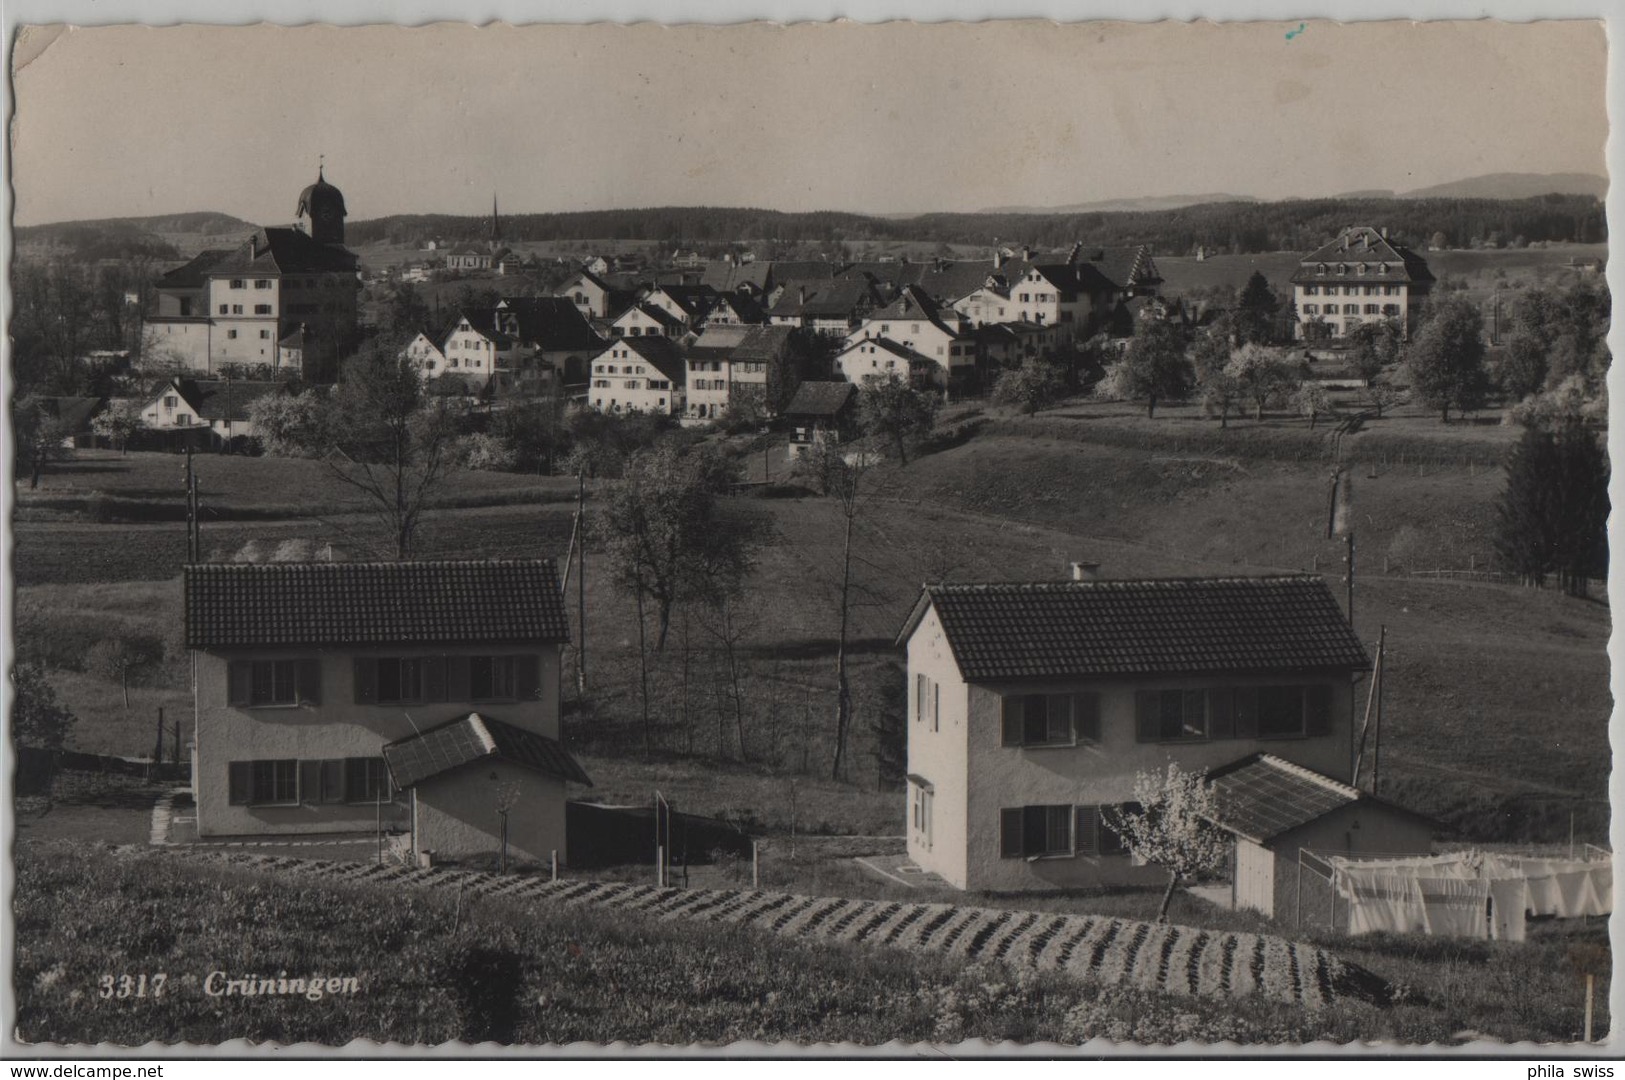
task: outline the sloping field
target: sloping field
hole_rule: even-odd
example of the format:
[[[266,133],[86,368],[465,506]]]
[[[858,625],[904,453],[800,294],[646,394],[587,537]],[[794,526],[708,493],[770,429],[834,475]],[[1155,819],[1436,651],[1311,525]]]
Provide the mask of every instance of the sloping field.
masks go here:
[[[968,961],[986,959],[1183,996],[1242,998],[1255,994],[1308,1008],[1323,1008],[1347,998],[1380,1004],[1391,994],[1382,980],[1319,949],[1274,936],[1199,930],[1118,919],[939,904],[914,904],[745,890],[687,890],[617,882],[546,880],[468,871],[312,861],[276,856],[237,853],[226,860],[264,872],[301,874],[327,880],[376,882],[465,890],[481,895],[531,898],[564,906],[583,905],[670,920],[722,923],[770,932],[801,941],[841,941],[944,954]]]

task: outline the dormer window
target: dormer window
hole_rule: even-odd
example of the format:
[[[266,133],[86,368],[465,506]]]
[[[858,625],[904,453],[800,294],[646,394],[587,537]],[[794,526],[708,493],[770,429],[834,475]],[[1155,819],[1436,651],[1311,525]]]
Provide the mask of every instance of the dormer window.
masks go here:
[[[1390,268],[1388,263],[1382,263],[1378,265],[1378,272],[1380,275],[1384,275],[1388,273]]]
[[[1368,269],[1367,264],[1363,263],[1358,266],[1357,270],[1358,274],[1362,275],[1366,274]]]
[[[1338,264],[1337,271],[1338,275],[1345,275],[1347,271],[1347,264]]]
[[[1328,272],[1328,268],[1327,264],[1322,263],[1317,266],[1317,275],[1326,275]]]

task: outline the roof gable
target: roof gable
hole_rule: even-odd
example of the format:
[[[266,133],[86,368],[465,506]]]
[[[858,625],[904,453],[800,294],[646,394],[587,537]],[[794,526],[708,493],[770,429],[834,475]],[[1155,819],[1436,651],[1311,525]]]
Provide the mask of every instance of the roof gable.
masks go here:
[[[573,756],[555,739],[473,712],[455,720],[385,745],[382,752],[397,787],[404,789],[466,765],[493,758],[509,761],[564,781],[592,785],[591,780]]]
[[[569,627],[552,559],[365,563],[195,564],[185,568],[186,645],[198,649],[267,646],[342,646],[380,644],[401,645],[511,641],[568,642]]]
[[[1026,678],[1093,678],[1366,669],[1370,661],[1322,578],[1300,575],[1279,577],[1173,579],[926,586],[898,638],[904,645],[927,610],[935,608],[962,675],[969,681]]]

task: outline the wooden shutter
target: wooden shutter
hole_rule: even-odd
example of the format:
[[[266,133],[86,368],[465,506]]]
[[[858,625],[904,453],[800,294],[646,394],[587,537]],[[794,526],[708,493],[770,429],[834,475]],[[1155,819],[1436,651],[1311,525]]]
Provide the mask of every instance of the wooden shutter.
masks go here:
[[[1229,739],[1235,737],[1235,722],[1234,693],[1232,689],[1225,687],[1209,689],[1207,693],[1209,737],[1213,739]]]
[[[1024,722],[1023,699],[1019,696],[1007,696],[1002,699],[1002,745],[1006,747],[1019,747],[1023,745],[1023,726]]]
[[[1036,805],[1023,807],[1023,850],[1026,855],[1040,855],[1045,853],[1047,849],[1049,816],[1049,807],[1044,805]]]
[[[301,704],[319,705],[321,701],[320,682],[320,660],[312,658],[297,660],[297,697]]]
[[[1000,858],[1021,858],[1023,854],[1023,835],[1024,815],[1023,808],[1001,808],[1000,815]]]
[[[235,706],[248,706],[251,700],[252,662],[244,660],[236,660],[228,662],[228,704]]]
[[[1078,855],[1093,856],[1101,853],[1100,835],[1101,831],[1099,808],[1095,806],[1076,806],[1075,811],[1074,848]]]
[[[1254,687],[1244,687],[1235,689],[1234,698],[1234,725],[1235,737],[1239,739],[1252,739],[1258,736],[1258,689]]]
[[[323,802],[321,777],[322,773],[322,762],[318,760],[301,760],[298,764],[298,796],[301,804],[312,805]]]
[[[932,730],[936,731],[940,729],[940,684],[933,680],[931,684],[932,706]]]
[[[343,759],[327,759],[320,762],[321,803],[342,803],[345,798],[343,767]]]
[[[1202,690],[1185,690],[1183,696],[1183,720],[1182,737],[1203,737],[1207,736],[1206,721],[1206,692]]]
[[[520,701],[537,701],[540,692],[539,675],[539,657],[533,653],[517,654],[513,659],[514,666],[515,696]]]
[[[446,700],[450,702],[468,702],[471,696],[470,685],[470,656],[448,656],[446,660]]]
[[[1099,695],[1092,693],[1073,694],[1073,714],[1075,735],[1078,740],[1097,743],[1102,740]]]
[[[377,662],[376,658],[357,657],[354,664],[355,703],[360,704],[377,704]]]
[[[922,674],[916,674],[915,678],[914,711],[914,719],[919,722],[923,722],[925,714],[925,695],[926,677]]]
[[[1305,729],[1308,736],[1318,736],[1330,734],[1332,729],[1332,687],[1325,684],[1317,684],[1304,687]]]
[[[246,805],[250,802],[251,788],[251,762],[243,761],[229,762],[228,801],[230,805]]]
[[[425,702],[435,703],[447,701],[446,668],[446,658],[442,656],[423,657],[422,664],[424,691]]]
[[[1136,719],[1136,739],[1141,742],[1158,742],[1160,720],[1160,694],[1156,691],[1142,690],[1135,693]]]

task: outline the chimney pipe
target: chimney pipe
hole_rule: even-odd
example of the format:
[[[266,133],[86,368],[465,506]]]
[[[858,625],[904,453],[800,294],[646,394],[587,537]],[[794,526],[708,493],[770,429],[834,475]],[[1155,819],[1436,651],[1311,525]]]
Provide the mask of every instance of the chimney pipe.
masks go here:
[[[1071,572],[1071,580],[1076,581],[1090,581],[1097,580],[1099,576],[1099,563],[1075,561],[1070,564]]]
[[[1002,249],[999,249],[994,252],[993,265],[995,270],[1002,269],[1005,257]]]

